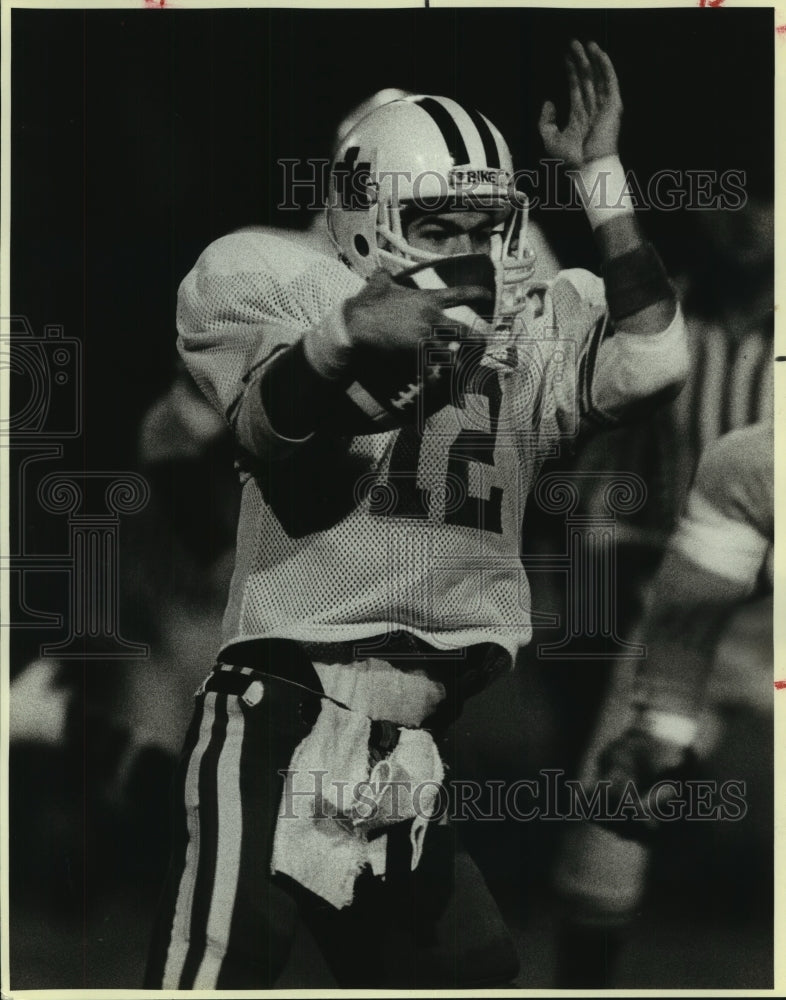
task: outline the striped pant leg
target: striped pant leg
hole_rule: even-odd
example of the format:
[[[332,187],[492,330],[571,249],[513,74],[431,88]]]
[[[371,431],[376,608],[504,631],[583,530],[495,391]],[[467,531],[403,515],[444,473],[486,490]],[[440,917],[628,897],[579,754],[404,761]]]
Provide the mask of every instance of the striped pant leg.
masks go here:
[[[235,695],[210,691],[197,697],[196,711],[186,741],[175,783],[175,840],[172,861],[153,937],[145,984],[147,988],[182,989],[261,988],[273,986],[287,959],[297,917],[297,905],[288,893],[270,879],[270,856],[282,786],[278,771],[287,767],[295,747],[309,729],[298,718],[292,706],[277,705],[266,695],[258,705],[249,708]]]

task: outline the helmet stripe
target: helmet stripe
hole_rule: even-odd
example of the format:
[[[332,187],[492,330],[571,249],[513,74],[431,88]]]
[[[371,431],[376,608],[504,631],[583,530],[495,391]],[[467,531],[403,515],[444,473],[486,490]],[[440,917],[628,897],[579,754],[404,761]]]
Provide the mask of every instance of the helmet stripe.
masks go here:
[[[447,108],[438,101],[430,97],[426,97],[414,102],[428,113],[440,131],[455,165],[466,164],[470,162],[469,154],[463,137],[457,123]]]
[[[475,125],[479,133],[485,154],[487,166],[491,168],[500,168],[500,157],[498,147],[488,123],[484,117],[476,110],[467,108],[467,112]]]

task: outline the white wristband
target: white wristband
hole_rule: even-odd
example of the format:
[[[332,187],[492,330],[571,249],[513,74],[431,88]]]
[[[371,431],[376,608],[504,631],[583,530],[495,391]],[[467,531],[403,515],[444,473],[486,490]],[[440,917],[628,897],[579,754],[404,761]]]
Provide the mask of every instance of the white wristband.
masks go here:
[[[617,156],[605,156],[591,161],[580,168],[570,172],[572,179],[586,212],[589,223],[593,230],[614,217],[634,213],[635,209],[623,166]]]
[[[698,730],[698,725],[696,720],[690,716],[650,709],[645,712],[643,722],[647,731],[657,738],[682,747],[688,747],[695,741]]]

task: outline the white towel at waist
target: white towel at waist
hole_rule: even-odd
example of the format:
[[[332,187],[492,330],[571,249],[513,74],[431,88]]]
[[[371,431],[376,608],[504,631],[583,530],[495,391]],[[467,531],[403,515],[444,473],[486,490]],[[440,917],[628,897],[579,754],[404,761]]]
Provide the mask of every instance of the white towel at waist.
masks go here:
[[[289,876],[339,909],[352,903],[355,881],[367,864],[376,875],[384,875],[386,835],[378,830],[394,822],[409,821],[413,869],[419,861],[428,820],[439,805],[439,791],[445,772],[432,736],[425,730],[401,726],[397,745],[371,769],[369,753],[371,717],[363,711],[344,709],[325,698],[314,727],[295,749],[287,774],[273,844],[271,869]],[[389,676],[383,669],[373,667],[359,675],[368,679],[354,687],[350,703],[368,695],[367,704],[383,704],[374,692],[382,690],[387,698],[392,697],[395,685],[373,688],[373,680]],[[433,689],[419,699],[417,712],[412,701],[403,713],[420,720],[429,714],[435,693]],[[328,682],[325,692],[343,701],[348,691]],[[418,691],[427,692],[430,681],[424,676],[417,679]],[[368,832],[376,830],[376,836],[369,841]],[[393,794],[391,782],[397,783]],[[340,680],[341,672],[332,675]]]
[[[384,719],[411,727],[420,725],[446,697],[444,685],[429,677],[423,669],[403,670],[384,660],[376,658],[369,658],[349,663],[313,663],[326,694],[374,720]]]

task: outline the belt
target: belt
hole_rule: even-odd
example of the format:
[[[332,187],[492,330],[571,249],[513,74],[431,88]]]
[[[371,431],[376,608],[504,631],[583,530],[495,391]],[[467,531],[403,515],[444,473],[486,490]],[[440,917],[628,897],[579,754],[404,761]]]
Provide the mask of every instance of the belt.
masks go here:
[[[197,694],[212,692],[237,696],[251,706],[259,703],[262,699],[266,685],[298,696],[297,713],[302,722],[312,726],[320,710],[321,700],[329,700],[344,710],[351,711],[347,705],[325,694],[323,690],[316,691],[288,678],[246,667],[237,667],[230,664],[218,663],[199,688]],[[369,757],[371,767],[394,749],[398,742],[400,725],[386,720],[370,720]],[[317,686],[320,681],[314,671]]]
[[[276,638],[265,638],[236,642],[223,650],[218,659],[219,664],[231,665],[240,668],[246,668],[301,685],[317,693],[322,693],[322,685],[310,659],[299,642],[290,639]]]
[[[310,659],[315,650],[292,639],[264,638],[236,642],[222,650],[214,677],[203,685],[205,690],[218,690],[242,696],[247,692],[250,674],[259,674],[259,680],[280,683],[305,692],[316,698],[328,698]],[[465,698],[480,692],[503,668],[502,649],[491,644],[478,645],[446,656],[418,639],[417,648],[423,659],[416,665],[425,666],[429,675],[444,683],[448,697],[429,719],[424,720],[423,728],[443,730],[460,714]],[[344,709],[349,707],[334,698],[329,699]],[[414,665],[410,649],[407,666]],[[330,662],[328,645],[322,650],[328,655],[325,662]],[[375,654],[386,660],[384,651]],[[390,656],[391,662],[396,665],[396,656]]]
[[[199,689],[199,693],[211,691],[219,693],[236,695],[250,702],[253,695],[253,686],[256,681],[265,684],[281,685],[295,693],[316,701],[324,699],[329,700],[340,707],[349,710],[349,707],[342,702],[325,694],[321,687],[319,691],[291,679],[267,672],[245,667],[238,668],[231,664],[218,663]]]

